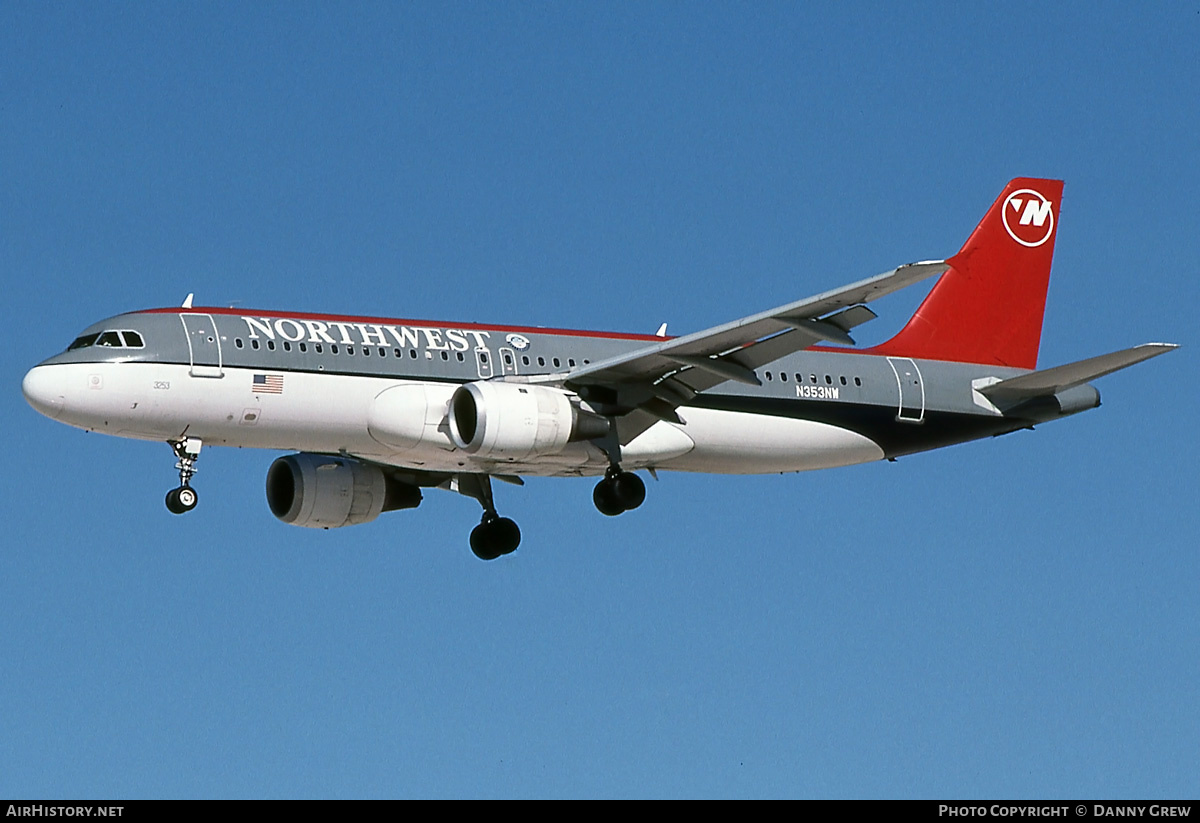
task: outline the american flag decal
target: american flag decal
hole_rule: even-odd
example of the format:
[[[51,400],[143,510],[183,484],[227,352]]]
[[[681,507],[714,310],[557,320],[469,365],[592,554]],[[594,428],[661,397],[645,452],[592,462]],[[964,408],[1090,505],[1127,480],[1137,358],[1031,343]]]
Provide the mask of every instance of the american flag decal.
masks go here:
[[[267,393],[274,394],[282,394],[284,377],[280,375],[273,375],[253,374],[252,391],[257,394]]]

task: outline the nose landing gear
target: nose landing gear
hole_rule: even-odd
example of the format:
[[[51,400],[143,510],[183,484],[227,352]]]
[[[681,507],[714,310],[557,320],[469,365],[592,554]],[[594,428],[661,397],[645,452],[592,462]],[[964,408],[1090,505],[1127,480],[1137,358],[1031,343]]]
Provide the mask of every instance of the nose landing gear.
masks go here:
[[[175,514],[183,514],[194,509],[198,502],[198,494],[190,485],[190,481],[196,472],[195,464],[201,450],[202,442],[199,438],[186,437],[175,441],[168,441],[178,459],[176,468],[179,472],[180,486],[168,492],[165,499],[165,504],[169,511]]]

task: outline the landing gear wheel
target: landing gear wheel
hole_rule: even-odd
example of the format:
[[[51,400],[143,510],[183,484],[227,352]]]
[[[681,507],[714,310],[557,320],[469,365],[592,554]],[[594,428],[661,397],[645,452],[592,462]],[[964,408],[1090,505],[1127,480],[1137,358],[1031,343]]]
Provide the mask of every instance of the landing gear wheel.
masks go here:
[[[645,501],[646,491],[644,483],[636,474],[622,471],[609,481],[613,484],[615,495],[625,510],[632,510],[637,508]]]
[[[195,490],[188,486],[182,486],[168,492],[165,500],[166,506],[171,513],[178,514],[183,514],[194,509],[198,502],[198,496]]]
[[[472,551],[479,559],[487,561],[493,560],[499,557],[500,553],[492,544],[490,538],[490,533],[486,524],[481,523],[472,530],[470,537],[470,544]]]
[[[597,509],[606,516],[617,516],[626,510],[619,497],[614,482],[609,478],[605,478],[594,487],[593,496],[593,501]]]
[[[490,518],[485,515],[485,519],[471,531],[470,543],[473,553],[482,560],[492,560],[516,550],[520,542],[520,529],[512,519],[492,515]]]
[[[612,471],[595,486],[592,498],[597,509],[606,516],[615,516],[627,511],[638,508],[645,500],[646,492],[644,482],[635,473],[622,471]]]

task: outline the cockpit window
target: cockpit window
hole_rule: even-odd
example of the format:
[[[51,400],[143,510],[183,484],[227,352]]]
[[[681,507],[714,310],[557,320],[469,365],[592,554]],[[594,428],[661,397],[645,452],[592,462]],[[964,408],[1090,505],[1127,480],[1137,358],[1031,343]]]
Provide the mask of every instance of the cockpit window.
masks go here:
[[[78,337],[68,346],[68,351],[85,348],[94,345],[100,334],[95,332],[95,334],[85,335]]]
[[[145,344],[141,335],[137,332],[129,330],[122,331],[106,331],[79,337],[68,346],[68,351],[97,346],[113,348],[143,348]]]

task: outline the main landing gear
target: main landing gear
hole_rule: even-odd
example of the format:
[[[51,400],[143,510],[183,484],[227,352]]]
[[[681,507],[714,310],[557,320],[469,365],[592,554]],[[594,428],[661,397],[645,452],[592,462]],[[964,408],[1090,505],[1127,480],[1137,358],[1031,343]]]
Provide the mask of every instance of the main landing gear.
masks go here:
[[[521,536],[519,528],[513,520],[499,516],[496,511],[491,486],[491,478],[487,475],[466,474],[457,476],[457,489],[460,493],[474,498],[480,503],[484,510],[480,524],[473,529],[470,535],[470,545],[474,554],[482,560],[492,560],[515,551],[520,543]]]
[[[643,481],[634,473],[621,470],[618,466],[613,465],[606,472],[604,479],[598,482],[594,489],[593,500],[597,509],[606,516],[615,516],[638,507],[645,501],[646,491]]]
[[[500,516],[493,510],[487,510],[484,514],[480,524],[473,529],[470,536],[470,545],[474,554],[482,560],[493,560],[503,555],[511,553],[519,546],[521,536],[519,528],[512,519]]]
[[[194,509],[198,502],[198,494],[190,485],[190,481],[196,472],[195,465],[203,442],[197,438],[185,437],[176,441],[168,441],[179,461],[176,466],[179,472],[180,486],[168,492],[165,501],[167,509],[174,514],[183,514]]]

